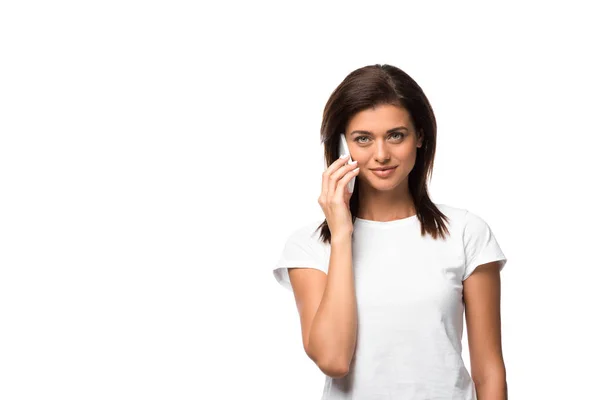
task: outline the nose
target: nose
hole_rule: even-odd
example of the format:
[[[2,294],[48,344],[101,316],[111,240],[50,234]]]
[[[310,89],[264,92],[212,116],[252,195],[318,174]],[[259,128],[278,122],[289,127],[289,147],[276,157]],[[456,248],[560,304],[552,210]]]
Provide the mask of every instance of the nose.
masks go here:
[[[377,141],[376,144],[376,149],[375,158],[377,162],[383,163],[388,160],[389,160],[389,152],[387,149],[386,145],[385,140],[383,141]]]

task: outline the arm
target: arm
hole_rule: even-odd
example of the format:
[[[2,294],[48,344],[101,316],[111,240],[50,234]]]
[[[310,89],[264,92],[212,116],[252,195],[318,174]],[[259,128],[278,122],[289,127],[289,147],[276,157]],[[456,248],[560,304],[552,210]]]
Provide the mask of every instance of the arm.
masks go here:
[[[502,353],[501,340],[500,291],[500,275],[497,261],[481,265],[463,282],[463,293],[465,304],[465,315],[467,327],[472,376],[476,389],[478,400],[507,400],[507,393],[506,372]]]
[[[327,276],[321,272],[298,269],[290,269],[290,280],[293,287],[301,319],[303,342],[306,353],[326,375],[337,378],[345,376],[349,369],[349,365],[353,357],[356,343],[357,329],[357,311],[352,261],[352,240],[351,235],[331,238],[331,252]]]
[[[357,310],[352,261],[352,236],[347,236],[331,238],[331,253],[327,281],[321,302],[314,318],[309,337],[309,352],[322,361],[321,369],[326,368],[331,368],[339,372],[337,378],[346,375],[355,350],[357,330]]]

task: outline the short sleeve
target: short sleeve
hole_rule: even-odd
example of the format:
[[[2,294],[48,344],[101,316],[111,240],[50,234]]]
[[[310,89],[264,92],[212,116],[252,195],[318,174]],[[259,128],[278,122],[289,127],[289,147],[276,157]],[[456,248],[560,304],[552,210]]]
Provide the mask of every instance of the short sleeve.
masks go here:
[[[501,261],[500,266],[500,270],[502,270],[507,261],[489,225],[480,217],[473,213],[466,211],[463,235],[463,242],[465,254],[465,268],[462,280],[466,280],[474,271],[478,266],[495,261]]]
[[[289,279],[288,268],[312,268],[320,270],[327,274],[328,264],[326,253],[326,246],[320,240],[319,236],[319,231],[313,232],[317,228],[310,225],[298,229],[288,236],[278,261],[273,269],[274,276],[278,283],[287,289],[291,291],[293,290]]]

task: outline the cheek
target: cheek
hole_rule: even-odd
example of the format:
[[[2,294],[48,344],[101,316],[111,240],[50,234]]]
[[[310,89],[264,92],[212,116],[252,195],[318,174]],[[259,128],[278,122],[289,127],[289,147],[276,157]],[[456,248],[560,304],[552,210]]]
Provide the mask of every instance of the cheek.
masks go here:
[[[404,170],[408,171],[413,169],[416,161],[416,157],[417,153],[415,152],[407,151],[405,154],[399,155],[398,161],[400,165]]]
[[[416,152],[416,147],[404,146],[390,154],[392,161],[397,161],[400,163],[412,163],[416,158],[417,150]],[[372,157],[369,151],[358,148],[353,150],[353,160],[356,161],[359,167],[364,168],[374,162],[369,162]],[[361,170],[359,176],[362,172]]]
[[[399,150],[399,155],[404,158],[407,159],[409,159],[413,158],[416,153],[416,147],[408,145],[403,147]]]
[[[402,151],[401,154],[402,159],[411,161],[416,159],[417,153],[417,148],[415,147],[408,147]]]

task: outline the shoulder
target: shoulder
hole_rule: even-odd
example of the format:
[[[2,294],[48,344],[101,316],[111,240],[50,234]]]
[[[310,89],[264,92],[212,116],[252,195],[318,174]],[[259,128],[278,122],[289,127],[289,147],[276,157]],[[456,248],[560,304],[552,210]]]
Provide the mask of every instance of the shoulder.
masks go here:
[[[474,242],[480,240],[488,240],[488,238],[493,235],[490,227],[484,218],[483,218],[478,214],[463,207],[459,207],[435,203],[439,210],[450,218],[452,227],[462,236],[463,241],[467,246],[470,242]]]
[[[477,214],[463,207],[459,207],[441,203],[434,203],[440,211],[450,218],[456,221],[460,221],[464,225],[468,223],[479,223],[484,220]]]
[[[463,236],[468,236],[472,234],[480,234],[489,230],[489,226],[485,220],[479,215],[463,207],[459,207],[445,204],[434,203],[442,213],[449,218],[450,228]]]
[[[289,236],[287,240],[286,246],[289,246],[289,251],[294,254],[296,259],[302,259],[307,257],[311,260],[326,267],[330,252],[330,244],[322,241],[320,237],[320,226],[323,220],[311,220],[295,228]]]
[[[443,203],[435,203],[434,201],[435,206],[443,213],[449,217],[452,218],[464,218],[465,215],[467,211],[467,209],[447,204]]]
[[[455,228],[460,229],[465,226],[467,218],[468,210],[464,208],[442,203],[434,203],[435,205],[441,213],[445,215],[448,219],[451,227]]]
[[[300,242],[311,246],[317,248],[324,248],[328,247],[329,243],[324,243],[320,238],[320,233],[321,229],[319,227],[324,220],[318,220],[314,219],[310,221],[300,225],[293,229],[290,234],[288,239],[296,242]]]

